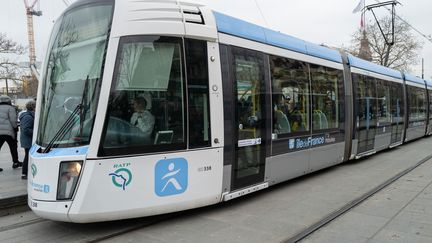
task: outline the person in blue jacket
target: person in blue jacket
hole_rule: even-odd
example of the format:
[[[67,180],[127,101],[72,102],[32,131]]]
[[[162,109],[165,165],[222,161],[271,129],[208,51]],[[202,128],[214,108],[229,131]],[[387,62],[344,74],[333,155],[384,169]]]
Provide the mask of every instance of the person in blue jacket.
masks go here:
[[[33,100],[26,103],[26,107],[27,111],[23,112],[19,117],[20,121],[20,125],[21,129],[20,138],[21,147],[24,148],[25,152],[25,157],[23,163],[22,171],[22,175],[21,178],[23,179],[27,179],[28,167],[28,163],[29,151],[32,145],[32,141],[33,133],[35,109],[36,104]]]

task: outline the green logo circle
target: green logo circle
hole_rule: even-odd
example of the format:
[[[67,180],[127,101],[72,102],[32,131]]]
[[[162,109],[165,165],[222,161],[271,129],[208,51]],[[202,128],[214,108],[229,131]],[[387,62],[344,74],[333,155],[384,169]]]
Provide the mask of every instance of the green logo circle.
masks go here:
[[[129,169],[125,168],[121,168],[112,173],[108,174],[112,177],[112,181],[115,186],[123,188],[124,191],[125,189],[125,187],[129,185],[131,183],[132,179],[132,174]],[[125,172],[127,175],[126,179],[124,176],[125,175],[120,174],[121,172]],[[120,178],[121,182],[120,184],[117,180],[117,178]]]
[[[37,173],[37,168],[35,164],[32,164],[31,167],[31,172],[33,177],[35,177]]]

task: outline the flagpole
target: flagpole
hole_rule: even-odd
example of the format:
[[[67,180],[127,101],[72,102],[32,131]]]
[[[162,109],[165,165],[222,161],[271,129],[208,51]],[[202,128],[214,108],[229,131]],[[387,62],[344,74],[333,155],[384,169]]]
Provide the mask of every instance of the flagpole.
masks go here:
[[[365,16],[366,9],[365,8],[366,4],[366,0],[364,1],[363,14],[363,18],[364,28],[366,28],[366,16],[365,18],[366,14]]]
[[[363,25],[362,26],[363,31],[365,31],[365,24],[366,26],[365,19],[365,1],[363,1],[362,15],[361,16]]]

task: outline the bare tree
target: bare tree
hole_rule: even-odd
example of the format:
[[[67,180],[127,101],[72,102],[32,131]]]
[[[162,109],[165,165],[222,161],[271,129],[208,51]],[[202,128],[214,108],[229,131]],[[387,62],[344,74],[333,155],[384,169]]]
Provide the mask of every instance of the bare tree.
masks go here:
[[[22,82],[22,71],[19,66],[16,62],[11,60],[12,55],[20,55],[24,54],[25,50],[22,46],[7,37],[5,33],[0,33],[0,80],[4,80],[6,85],[6,94],[8,95],[9,88],[8,85],[8,81],[16,82],[14,83]]]
[[[418,52],[422,47],[422,43],[416,39],[408,25],[397,18],[395,20],[394,40],[394,44],[392,45],[387,44],[383,34],[385,35],[387,40],[392,41],[392,20],[390,16],[379,19],[379,24],[384,32],[381,32],[377,22],[366,24],[366,35],[371,50],[372,58],[372,62],[398,70],[403,71],[410,71],[411,66],[417,64],[419,60],[418,56]],[[364,42],[363,30],[359,29],[353,34],[352,45],[349,49],[353,55],[358,56],[360,49],[362,38]]]

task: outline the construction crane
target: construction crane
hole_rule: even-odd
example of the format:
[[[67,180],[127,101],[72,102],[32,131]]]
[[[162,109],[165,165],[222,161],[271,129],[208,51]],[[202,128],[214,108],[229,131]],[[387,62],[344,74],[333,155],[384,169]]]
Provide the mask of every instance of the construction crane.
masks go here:
[[[42,12],[39,10],[35,10],[35,6],[39,3],[39,0],[35,0],[32,2],[27,1],[29,0],[24,0],[25,7],[26,11],[27,21],[27,27],[29,46],[29,58],[30,60],[29,64],[32,75],[25,83],[27,83],[27,88],[30,85],[37,87],[37,82],[39,79],[39,74],[36,68],[36,60],[35,43],[34,39],[33,20],[33,15],[37,16],[41,16]]]
[[[36,60],[35,47],[34,40],[33,21],[33,15],[37,16],[41,16],[42,12],[34,9],[35,5],[40,1],[38,0],[34,0],[31,4],[27,1],[29,0],[24,0],[25,8],[26,8],[27,22],[27,26],[29,45],[29,50],[30,66],[32,66],[36,64]]]

